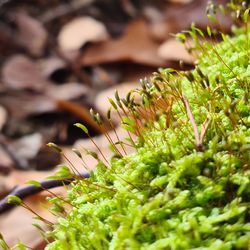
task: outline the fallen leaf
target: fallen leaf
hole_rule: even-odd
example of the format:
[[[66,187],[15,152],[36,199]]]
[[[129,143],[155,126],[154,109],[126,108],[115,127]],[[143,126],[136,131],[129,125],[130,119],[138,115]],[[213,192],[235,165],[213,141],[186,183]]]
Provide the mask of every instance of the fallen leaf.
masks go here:
[[[157,51],[159,44],[153,40],[149,35],[147,26],[144,20],[138,19],[129,23],[126,31],[123,36],[118,39],[109,40],[98,44],[93,45],[86,49],[83,54],[82,58],[82,62],[84,66],[88,65],[92,65],[106,63],[111,63],[124,61],[128,61],[140,64],[154,66],[158,67],[161,66],[166,66],[166,61],[158,56]]]
[[[108,38],[108,34],[106,29],[104,25],[100,22],[90,17],[79,17],[74,19],[65,25],[64,26],[60,32],[58,38],[58,42],[59,46],[62,51],[72,51],[80,49],[82,46],[88,42],[97,42],[105,40]]]
[[[177,7],[175,9],[169,8],[166,14],[166,21],[170,23],[175,21],[178,23],[177,27],[181,30],[188,28],[190,28],[190,24],[193,22],[194,23],[199,27],[205,30],[206,30],[208,24],[219,29],[223,26],[224,32],[225,32],[230,30],[232,21],[230,17],[228,16],[224,16],[219,13],[218,14],[218,18],[220,18],[220,23],[216,22],[213,23],[208,20],[206,13],[207,1],[201,0],[195,0],[197,1],[192,1],[188,4],[182,5],[182,9]],[[218,0],[217,2],[225,5],[227,2],[227,0]]]
[[[34,158],[31,159],[30,164],[33,168],[34,169],[41,171],[48,170],[53,168],[59,164],[60,164],[61,160],[61,155],[57,152],[53,150],[50,149],[47,145],[43,145],[39,150],[37,154]]]
[[[36,64],[32,60],[25,56],[21,55],[15,55],[7,60],[3,66],[2,69],[2,81],[8,88],[15,89],[29,89],[37,91],[42,91],[46,86],[48,82],[46,81],[40,72]]]
[[[78,83],[66,83],[62,85],[50,85],[46,91],[47,96],[48,96],[56,100],[70,100],[78,98],[87,94],[89,90],[85,85]]]
[[[21,138],[14,141],[8,145],[8,149],[12,154],[19,162],[21,166],[18,166],[24,168],[29,167],[28,161],[32,159],[36,156],[40,149],[43,144],[42,138],[41,134],[37,133],[32,134],[24,136]]]
[[[16,40],[15,38],[14,40],[14,33],[12,29],[5,23],[1,22],[0,25],[0,45],[1,43],[0,50],[0,54],[3,59],[7,56],[18,50],[20,46],[18,44]]]
[[[0,160],[1,158],[0,165],[0,173],[5,175],[6,174],[10,173],[13,169],[14,164],[12,160],[8,154],[7,153],[2,146],[1,144],[0,147]],[[0,186],[0,193],[2,189]],[[2,183],[1,180],[0,183]],[[0,195],[1,197],[1,193]]]
[[[7,178],[5,177],[7,176],[1,175],[0,176],[0,199],[1,199],[9,193],[13,188],[13,186],[9,183]],[[1,150],[0,153],[1,155]]]
[[[195,23],[196,26],[202,29],[206,30],[207,26],[209,25],[220,30],[222,26],[225,33],[226,32],[230,31],[232,22],[230,16],[224,16],[218,13],[219,21],[220,19],[220,24],[217,22],[210,22],[207,16],[205,11],[207,4],[207,0],[196,0],[182,5],[171,3],[173,4],[168,4],[163,12],[165,18],[159,19],[152,23],[149,27],[149,32],[153,38],[159,41],[164,41],[169,38],[171,34],[179,32],[183,30],[190,29],[191,23]],[[216,3],[225,5],[227,2],[227,0],[218,0]]]
[[[143,6],[142,12],[143,10],[143,17],[144,15],[146,19],[150,21],[148,22],[154,22],[162,19],[163,18],[161,8],[157,8],[156,6],[148,5],[144,6]]]
[[[25,48],[29,51],[31,55],[38,56],[42,54],[47,41],[47,32],[41,23],[36,19],[24,13],[16,13],[15,16],[15,22],[17,27],[17,31],[16,38],[18,42],[21,46]]]
[[[96,66],[92,68],[92,86],[97,90],[103,89],[107,87],[109,87],[116,84],[116,82],[115,82],[111,72],[106,71],[103,67],[97,66]]]
[[[27,92],[16,91],[14,92],[8,92],[8,94],[2,95],[0,99],[0,104],[5,107],[9,114],[11,118],[14,118],[18,120],[23,119],[30,115],[40,114],[45,113],[52,112],[58,110],[56,102],[51,98],[47,96],[39,94],[31,94]]]
[[[7,118],[7,112],[5,108],[1,106],[0,107],[0,131],[1,131],[6,122]]]
[[[49,79],[52,75],[54,73],[59,70],[62,70],[66,68],[67,66],[65,61],[58,57],[51,57],[44,59],[40,61],[39,62],[39,69],[40,69],[43,76],[47,79]]]
[[[146,77],[150,77],[152,76],[152,72],[156,72],[158,69],[158,67],[155,67],[130,63],[125,65],[122,70],[123,76],[122,81],[118,81],[121,82],[128,82],[135,83],[140,81],[140,79],[142,79]]]
[[[181,60],[186,63],[193,64],[195,60],[192,55],[187,52],[187,50],[184,45],[180,42],[173,38],[174,39],[169,39],[160,46],[158,50],[158,55],[162,58],[166,60],[170,60],[179,61]]]
[[[20,138],[15,140],[2,139],[0,147],[0,155],[2,158],[0,165],[0,172],[6,172],[12,167],[28,170],[27,169],[45,170],[53,168],[60,163],[61,156],[58,152],[51,150],[46,146],[45,146],[43,141],[45,141],[45,136],[42,137],[42,134],[38,133],[33,133],[35,134],[26,135]]]
[[[195,0],[168,0],[168,1],[172,3],[176,3],[180,4],[178,3],[183,4],[187,4],[192,2],[193,1]]]
[[[39,16],[39,20],[40,20],[44,23],[53,22],[53,21],[58,19],[72,14],[72,12],[76,12],[85,7],[87,7],[96,0],[72,0],[74,1],[67,2],[63,2],[55,6],[49,5],[49,7],[45,13],[41,12],[43,13]]]

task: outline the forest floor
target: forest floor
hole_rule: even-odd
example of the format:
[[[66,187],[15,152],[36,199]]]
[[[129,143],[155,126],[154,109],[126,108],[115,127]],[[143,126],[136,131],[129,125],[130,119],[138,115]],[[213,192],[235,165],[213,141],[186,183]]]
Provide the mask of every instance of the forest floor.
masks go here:
[[[109,106],[108,97],[113,97],[116,89],[123,97],[133,88],[138,88],[140,78],[148,77],[160,67],[172,67],[178,69],[191,69],[196,61],[175,38],[173,34],[190,28],[192,22],[205,31],[209,23],[206,14],[206,0],[74,0],[29,0],[25,1],[9,0],[0,0],[0,142],[0,199],[5,198],[16,186],[23,187],[28,180],[43,180],[54,173],[57,165],[64,162],[61,155],[46,146],[47,142],[54,142],[62,147],[68,159],[81,171],[81,163],[71,150],[73,147],[79,149],[92,147],[90,140],[72,125],[77,122],[85,124],[105,154],[111,155],[101,129],[95,126],[89,113],[90,107],[105,117]],[[35,250],[43,249],[46,244],[33,225],[33,215],[26,209],[18,207],[0,214],[0,231],[9,245],[13,246],[19,239]],[[25,203],[44,217],[54,221],[53,216],[48,212],[46,199],[47,191],[25,198]],[[119,120],[113,114],[112,121],[116,126],[121,138],[126,136],[120,130]],[[230,22],[225,18],[221,18],[221,24],[225,30],[229,30]],[[87,165],[93,169],[96,161],[86,156]],[[57,188],[55,192],[63,195],[66,188]],[[225,0],[220,0],[219,3],[225,3]]]

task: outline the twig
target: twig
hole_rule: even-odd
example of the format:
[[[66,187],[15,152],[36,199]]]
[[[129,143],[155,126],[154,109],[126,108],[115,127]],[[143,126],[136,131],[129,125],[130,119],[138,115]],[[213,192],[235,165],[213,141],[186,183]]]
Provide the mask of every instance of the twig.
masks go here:
[[[17,196],[21,199],[23,199],[27,197],[35,194],[45,190],[70,184],[71,182],[75,180],[75,178],[66,178],[68,179],[54,180],[47,180],[39,182],[42,186],[40,187],[34,185],[30,185],[23,187],[17,187],[12,190],[6,197],[1,200],[0,201],[0,214],[10,210],[16,206],[13,204],[8,203],[8,196],[10,195]],[[90,175],[88,173],[84,173],[78,177],[89,178]]]

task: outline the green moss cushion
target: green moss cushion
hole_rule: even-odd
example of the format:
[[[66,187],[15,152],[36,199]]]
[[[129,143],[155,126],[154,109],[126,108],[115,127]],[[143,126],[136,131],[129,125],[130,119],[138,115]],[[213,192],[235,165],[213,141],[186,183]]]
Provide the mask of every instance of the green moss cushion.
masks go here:
[[[66,217],[58,219],[58,223],[50,234],[54,241],[47,246],[47,250],[89,249],[103,250],[107,249],[118,250],[150,250],[171,249],[175,250],[196,249],[224,250],[229,249],[250,249],[250,102],[250,53],[248,41],[245,32],[238,30],[234,38],[224,37],[224,41],[217,45],[213,43],[199,44],[200,54],[196,69],[190,72],[179,72],[175,75],[168,69],[163,69],[152,77],[146,90],[150,95],[159,94],[166,100],[172,100],[171,111],[160,110],[159,120],[148,124],[147,129],[142,129],[142,134],[136,145],[136,152],[118,159],[114,158],[107,167],[101,161],[90,179],[93,184],[82,181],[77,182],[68,193],[68,197],[74,206]],[[199,136],[195,135],[194,125],[197,125]],[[190,110],[196,123],[190,121]],[[162,86],[157,91],[155,86]],[[151,102],[150,106],[157,105]]]

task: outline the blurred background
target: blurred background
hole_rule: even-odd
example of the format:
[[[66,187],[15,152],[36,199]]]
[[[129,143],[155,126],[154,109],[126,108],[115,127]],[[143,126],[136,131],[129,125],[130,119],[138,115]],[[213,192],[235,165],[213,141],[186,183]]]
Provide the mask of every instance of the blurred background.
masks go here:
[[[54,173],[57,165],[64,162],[60,155],[47,147],[45,143],[54,142],[61,146],[72,163],[82,172],[82,166],[71,150],[72,146],[78,149],[88,148],[95,150],[87,137],[72,125],[77,122],[85,124],[101,149],[109,158],[108,144],[103,135],[103,130],[95,126],[89,114],[90,107],[105,117],[109,106],[108,97],[113,97],[116,88],[123,97],[130,89],[138,87],[140,79],[149,76],[160,67],[171,67],[179,69],[181,60],[182,69],[192,69],[195,60],[175,38],[173,34],[189,28],[192,22],[205,31],[208,24],[206,13],[207,0],[49,0],[28,0],[24,1],[12,0],[0,0],[0,199],[6,196],[15,186],[23,186],[27,180],[43,180]],[[32,214],[21,207],[0,214],[0,231],[9,245],[13,246],[19,239],[34,249],[43,249],[46,244],[36,228],[32,226]],[[49,194],[44,192],[27,198],[25,202],[42,216],[52,221],[56,220],[48,211],[45,197]],[[127,137],[119,128],[119,119],[113,114],[112,121],[117,128],[120,138]],[[229,30],[230,22],[225,18],[221,18],[221,24],[224,30]],[[87,165],[93,169],[96,161],[86,156]],[[65,188],[57,188],[55,192],[61,195],[65,193]],[[226,4],[227,0],[221,0],[216,3]]]

